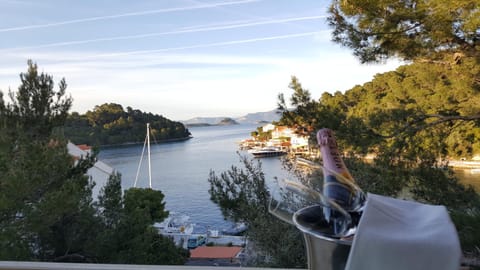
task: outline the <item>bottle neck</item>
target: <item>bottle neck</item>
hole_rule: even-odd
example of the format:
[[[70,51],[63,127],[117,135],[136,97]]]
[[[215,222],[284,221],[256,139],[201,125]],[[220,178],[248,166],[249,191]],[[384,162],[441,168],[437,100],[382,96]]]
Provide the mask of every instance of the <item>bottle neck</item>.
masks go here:
[[[323,161],[323,165],[326,169],[334,172],[339,174],[343,174],[348,171],[344,163],[342,158],[332,131],[328,129],[321,129],[317,134],[317,138],[321,153]]]

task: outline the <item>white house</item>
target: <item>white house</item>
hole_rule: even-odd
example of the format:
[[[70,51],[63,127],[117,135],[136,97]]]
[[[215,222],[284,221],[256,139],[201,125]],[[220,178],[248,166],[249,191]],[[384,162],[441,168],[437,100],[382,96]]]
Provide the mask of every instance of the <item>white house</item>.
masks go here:
[[[93,167],[88,170],[87,173],[96,184],[92,191],[92,195],[94,200],[96,199],[98,195],[101,188],[105,185],[109,178],[115,171],[112,167],[101,161],[97,160]],[[91,147],[84,145],[76,145],[70,142],[67,145],[68,153],[74,157],[78,159],[85,157],[91,153]]]
[[[308,148],[308,137],[296,134],[294,130],[286,126],[276,126],[272,124],[270,124],[263,126],[262,129],[264,132],[272,130],[272,139],[269,144],[273,145],[280,144],[282,140],[280,139],[283,138],[290,138],[289,143],[290,141],[290,146],[293,149]]]
[[[263,126],[262,125],[262,130],[263,132],[267,132],[275,129],[275,125],[274,125],[270,123],[268,124],[267,124]]]

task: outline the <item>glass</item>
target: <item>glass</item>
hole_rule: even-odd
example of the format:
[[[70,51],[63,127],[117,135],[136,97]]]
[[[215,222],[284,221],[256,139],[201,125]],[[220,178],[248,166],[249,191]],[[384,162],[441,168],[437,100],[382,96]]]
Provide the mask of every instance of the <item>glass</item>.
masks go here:
[[[269,212],[281,220],[288,223],[296,226],[304,232],[321,237],[346,238],[354,233],[352,219],[349,213],[333,201],[327,198],[320,193],[300,183],[287,180],[279,181],[280,192],[273,192],[272,194],[278,193],[280,199],[271,198],[269,205]]]

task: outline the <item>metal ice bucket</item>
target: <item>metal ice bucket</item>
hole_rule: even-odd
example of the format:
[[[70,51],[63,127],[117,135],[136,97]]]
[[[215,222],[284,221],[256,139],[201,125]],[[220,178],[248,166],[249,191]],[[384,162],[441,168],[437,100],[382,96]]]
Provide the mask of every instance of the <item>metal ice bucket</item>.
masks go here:
[[[308,268],[311,270],[344,270],[347,262],[352,242],[331,237],[326,228],[322,228],[319,221],[316,225],[311,214],[313,210],[316,214],[322,215],[322,207],[318,205],[312,205],[298,210],[293,216],[293,221],[297,228],[303,233],[306,245],[306,249],[308,264]]]

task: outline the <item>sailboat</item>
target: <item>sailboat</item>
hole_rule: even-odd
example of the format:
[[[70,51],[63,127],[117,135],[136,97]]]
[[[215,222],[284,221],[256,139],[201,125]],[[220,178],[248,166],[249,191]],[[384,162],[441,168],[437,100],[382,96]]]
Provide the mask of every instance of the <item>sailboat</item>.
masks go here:
[[[146,125],[146,136],[143,147],[142,152],[137,170],[136,176],[134,184],[134,187],[137,187],[137,184],[140,171],[145,151],[146,147],[147,148],[148,166],[148,168],[149,188],[152,188],[151,166],[150,149],[150,125],[148,122]]]

